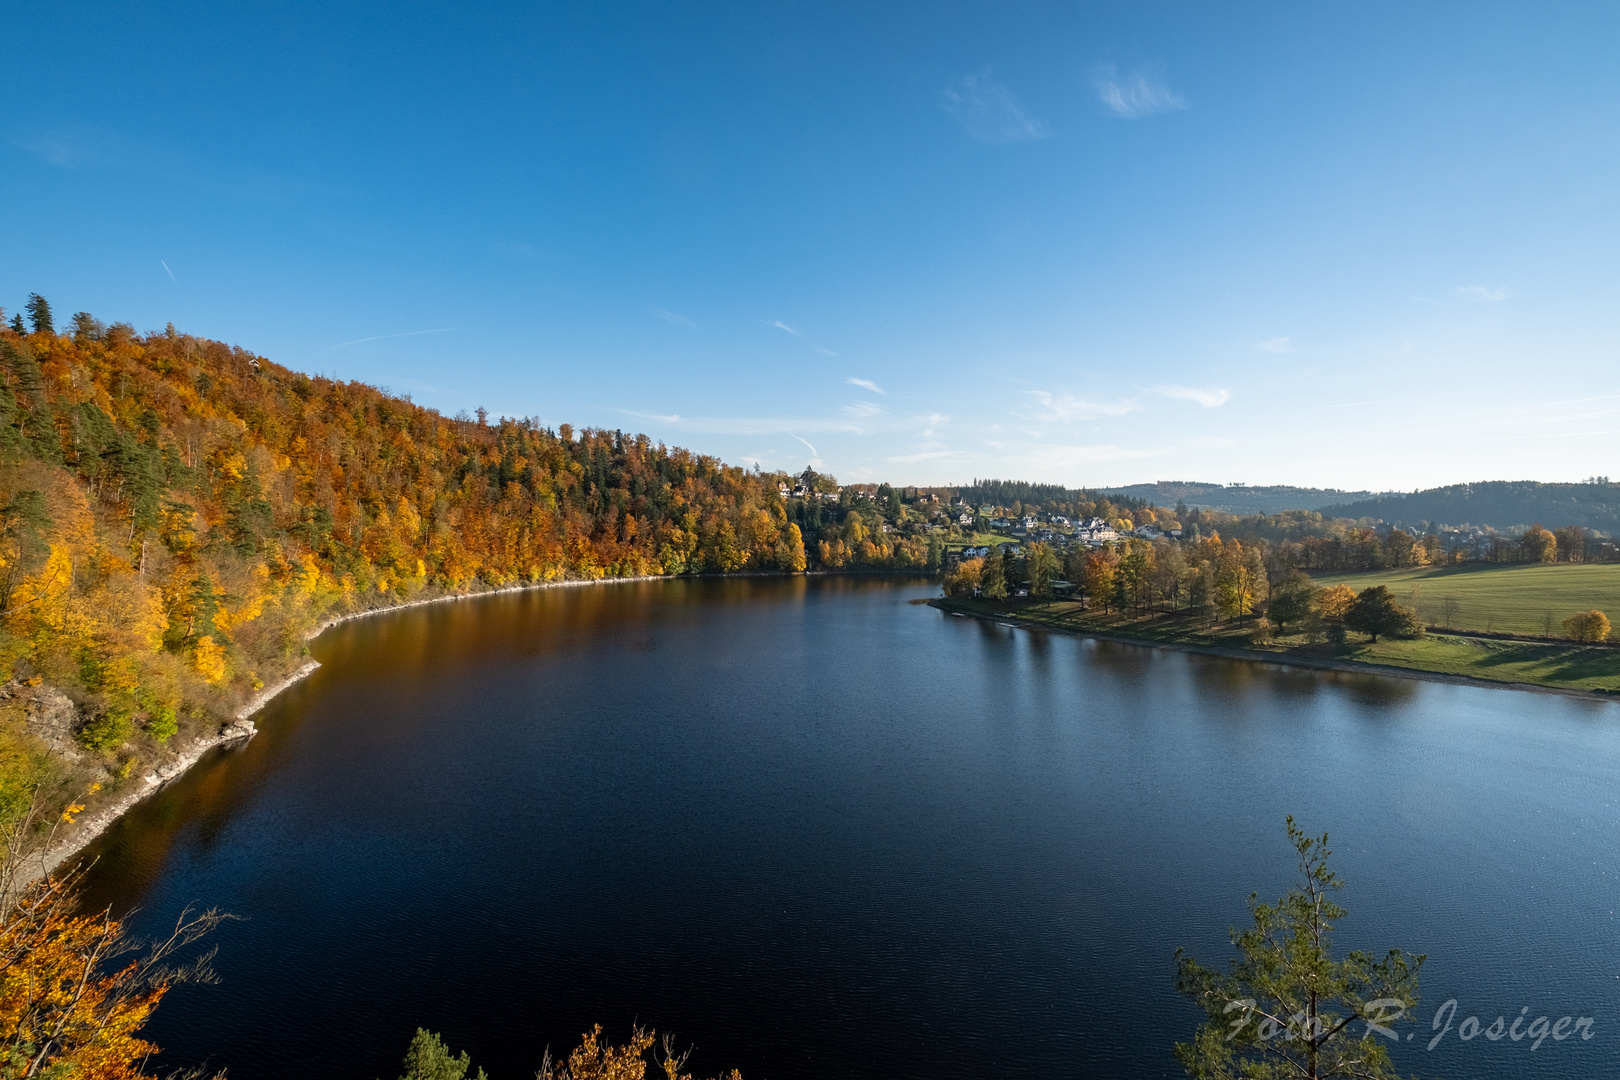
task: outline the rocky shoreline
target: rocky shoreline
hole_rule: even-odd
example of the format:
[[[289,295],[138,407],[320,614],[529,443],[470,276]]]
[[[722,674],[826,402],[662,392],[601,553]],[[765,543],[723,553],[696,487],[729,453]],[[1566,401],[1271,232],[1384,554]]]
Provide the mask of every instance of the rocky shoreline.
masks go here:
[[[212,735],[195,739],[175,756],[68,825],[61,836],[37,854],[37,868],[30,881],[49,874],[81,852],[120,817],[145,798],[185,773],[210,751],[218,747],[251,739],[258,732],[251,718],[284,691],[307,677],[321,665],[311,658],[283,678],[261,689]],[[73,739],[80,720],[77,707],[67,695],[47,685],[28,684],[15,680],[0,687],[0,700],[21,700],[27,708],[29,732],[39,736],[51,751],[70,761],[78,761],[85,754]],[[539,583],[429,597],[352,612],[326,619],[306,633],[305,640],[310,642],[332,627],[349,621],[418,607],[542,589],[664,580],[663,575],[616,578],[586,579]]]
[[[38,854],[39,868],[33,879],[51,872],[78,854],[134,805],[185,773],[212,749],[252,738],[257,729],[250,718],[281,693],[306,677],[321,665],[310,659],[290,674],[263,688],[220,727],[216,734],[194,740],[175,756],[73,822],[59,839]],[[14,681],[0,687],[0,700],[28,696],[29,728],[54,752],[73,762],[84,755],[73,738],[80,718],[71,698],[49,686],[27,686]],[[333,627],[346,622],[417,607],[546,589],[673,580],[667,575],[642,575],[630,577],[583,579],[528,584],[422,598],[350,612],[324,620],[305,634],[305,641],[312,641]],[[703,576],[724,577],[785,576],[776,572],[753,572]]]
[[[257,729],[250,717],[274,697],[310,674],[321,665],[311,659],[286,677],[261,691],[213,736],[196,739],[174,758],[141,777],[140,782],[102,806],[75,821],[67,837],[41,852],[39,876],[50,873],[81,851],[124,813],[154,791],[186,772],[209,751],[223,745],[252,738]]]

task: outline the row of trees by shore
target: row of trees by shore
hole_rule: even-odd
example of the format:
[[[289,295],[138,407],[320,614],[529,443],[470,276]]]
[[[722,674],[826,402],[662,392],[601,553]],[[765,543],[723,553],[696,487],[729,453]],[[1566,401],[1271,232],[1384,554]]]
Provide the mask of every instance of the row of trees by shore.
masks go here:
[[[1372,637],[1421,637],[1425,625],[1414,607],[1400,605],[1384,584],[1357,591],[1345,584],[1317,587],[1286,545],[1267,545],[1263,540],[1225,541],[1216,532],[1196,541],[1130,539],[1117,543],[1059,553],[1041,542],[1026,545],[1021,556],[996,545],[987,556],[959,561],[947,569],[942,582],[946,595],[1000,600],[1024,594],[1038,600],[1051,600],[1061,592],[1075,596],[1085,608],[1106,613],[1156,611],[1200,617],[1212,623],[1257,618],[1251,634],[1257,642],[1268,643],[1277,635],[1300,632],[1309,641],[1338,640],[1346,628]],[[1595,609],[1576,613],[1561,622],[1565,638],[1582,644],[1607,641],[1612,631],[1606,613]]]

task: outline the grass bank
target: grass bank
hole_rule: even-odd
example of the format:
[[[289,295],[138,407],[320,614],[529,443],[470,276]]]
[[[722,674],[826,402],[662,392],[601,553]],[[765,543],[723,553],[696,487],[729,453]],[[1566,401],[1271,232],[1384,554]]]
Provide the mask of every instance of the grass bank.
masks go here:
[[[1415,608],[1425,624],[1438,627],[1527,635],[1560,634],[1562,621],[1576,612],[1596,608],[1620,617],[1620,564],[1475,564],[1311,576],[1318,586],[1344,584],[1358,591],[1376,585],[1386,586],[1401,605]]]
[[[1083,610],[1077,602],[1001,601],[943,598],[932,603],[945,610],[990,617],[1008,617],[1065,630],[1158,644],[1169,644],[1272,662],[1325,666],[1398,668],[1410,672],[1620,697],[1620,649],[1570,644],[1489,640],[1433,632],[1421,639],[1368,642],[1359,634],[1344,648],[1309,643],[1299,636],[1283,636],[1271,645],[1260,646],[1249,643],[1250,620],[1214,624],[1184,612],[1105,613]]]

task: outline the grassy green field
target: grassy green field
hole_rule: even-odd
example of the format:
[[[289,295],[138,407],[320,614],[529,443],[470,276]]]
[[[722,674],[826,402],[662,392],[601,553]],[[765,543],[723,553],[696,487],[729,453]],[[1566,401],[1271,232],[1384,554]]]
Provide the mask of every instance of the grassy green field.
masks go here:
[[[971,538],[952,542],[950,546],[954,547],[965,546],[984,546],[1012,541],[1012,537],[993,532],[975,532]]]
[[[1501,681],[1620,693],[1620,650],[1580,646],[1477,639],[1436,633],[1419,639],[1405,641],[1382,639],[1374,645],[1354,644],[1335,658]]]
[[[1148,642],[1174,643],[1241,650],[1256,657],[1284,661],[1294,658],[1335,662],[1350,661],[1497,681],[1620,694],[1620,649],[1565,644],[1478,639],[1438,633],[1407,641],[1382,639],[1375,644],[1354,633],[1347,647],[1337,650],[1326,644],[1310,644],[1298,637],[1287,637],[1270,646],[1252,646],[1246,637],[1250,623],[1210,624],[1201,619],[1161,613],[1111,614],[1083,610],[1078,603],[949,599],[941,602],[946,608],[988,615],[1005,615],[1078,631],[1111,634]]]
[[[1445,598],[1454,600],[1450,628],[1541,636],[1550,623],[1553,635],[1562,633],[1560,623],[1574,612],[1598,608],[1620,624],[1620,564],[1564,564],[1530,565],[1495,564],[1424,568],[1313,576],[1316,585],[1344,584],[1358,590],[1384,584],[1401,604],[1417,608],[1425,625],[1447,626]]]

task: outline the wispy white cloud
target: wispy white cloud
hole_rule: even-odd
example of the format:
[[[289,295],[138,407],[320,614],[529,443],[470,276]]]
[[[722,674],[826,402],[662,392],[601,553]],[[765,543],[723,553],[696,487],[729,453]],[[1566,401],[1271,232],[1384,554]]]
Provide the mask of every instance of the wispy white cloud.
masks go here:
[[[949,450],[928,450],[909,454],[888,456],[887,461],[898,464],[912,464],[925,461],[964,456],[961,452]]]
[[[686,327],[696,327],[695,322],[686,316],[661,308],[653,308],[648,310],[648,314],[671,324]]]
[[[448,391],[431,383],[411,378],[399,378],[398,382],[413,391],[424,392],[437,397],[448,397],[452,396]]]
[[[835,351],[825,347],[819,346],[815,347],[815,351],[825,356],[832,357],[837,357],[839,354]]]
[[[1225,389],[1204,389],[1172,384],[1154,388],[1154,392],[1170,398],[1193,401],[1204,408],[1217,408],[1230,400],[1230,393]]]
[[[14,139],[13,144],[54,166],[76,171],[103,170],[160,179],[191,189],[211,190],[257,201],[277,201],[291,197],[336,194],[339,189],[293,177],[198,157],[179,145],[154,143],[118,132],[89,126],[73,126]]]
[[[988,144],[1002,144],[1042,139],[1051,134],[1044,125],[1025,113],[1011,90],[993,78],[990,68],[969,76],[942,92],[942,104],[946,111],[957,120],[973,139]]]
[[[457,328],[438,328],[409,332],[374,336],[338,343],[327,348],[322,352],[328,352],[361,343],[449,332],[453,332]]]
[[[874,402],[862,400],[841,407],[841,411],[850,416],[864,418],[883,414],[887,411],[881,406]]]
[[[845,380],[847,384],[857,386],[878,394],[885,394],[886,392],[871,380],[851,377]]]
[[[111,131],[82,126],[49,132],[28,138],[15,140],[15,145],[53,165],[74,170],[98,168],[117,168],[139,155],[143,148],[134,141]]]
[[[815,447],[807,440],[791,432],[787,432],[790,436],[801,443],[810,450],[811,458],[808,464],[813,468],[819,468],[823,464]]]
[[[1023,448],[1025,453],[1005,456],[1002,460],[1009,468],[1018,468],[1028,475],[1051,475],[1055,472],[1081,465],[1109,462],[1138,460],[1167,456],[1174,451],[1169,445],[1123,446],[1115,444],[1048,444]]]
[[[1098,66],[1095,72],[1095,84],[1100,101],[1117,116],[1129,119],[1144,118],[1158,113],[1187,108],[1186,100],[1165,85],[1161,70],[1139,68],[1123,78],[1119,78],[1115,67],[1110,64]]]
[[[1489,287],[1474,285],[1457,287],[1452,290],[1453,294],[1465,299],[1477,303],[1495,303],[1510,299],[1513,295],[1511,291],[1504,287]]]
[[[1291,339],[1287,337],[1278,337],[1257,343],[1257,347],[1265,351],[1280,355],[1296,351]]]
[[[851,421],[829,418],[783,417],[690,417],[628,409],[617,409],[621,414],[676,427],[684,431],[708,434],[751,435],[792,434],[796,431],[862,433],[865,429]]]
[[[802,333],[800,330],[790,326],[781,320],[771,320],[766,323],[766,325],[780,329],[791,335],[798,336]]]
[[[1200,438],[1179,441],[1134,441],[1127,445],[1111,443],[1021,443],[1004,448],[1012,452],[999,454],[993,466],[1015,475],[1073,478],[1071,482],[1078,486],[1088,474],[1095,476],[1094,466],[1115,463],[1128,463],[1180,457],[1190,454],[1205,456],[1236,444],[1229,438]]]
[[[1090,420],[1118,416],[1137,411],[1141,408],[1134,399],[1120,399],[1113,401],[1099,402],[1081,398],[1069,393],[1057,395],[1044,391],[1024,391],[1036,401],[1036,418],[1043,421],[1068,423],[1078,420]]]

